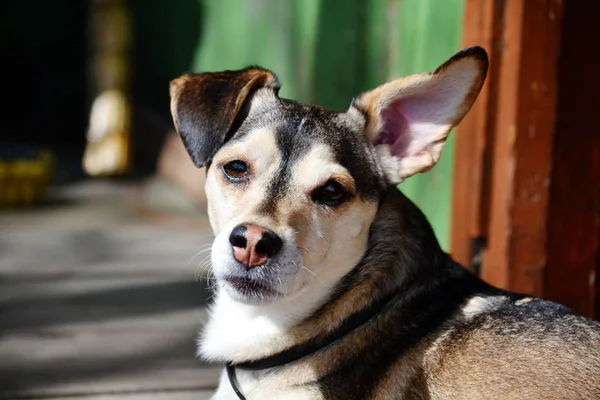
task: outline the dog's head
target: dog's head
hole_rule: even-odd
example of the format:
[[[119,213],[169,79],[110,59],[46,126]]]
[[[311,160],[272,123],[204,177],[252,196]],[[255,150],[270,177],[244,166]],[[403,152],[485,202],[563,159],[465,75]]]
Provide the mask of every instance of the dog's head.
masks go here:
[[[377,212],[379,199],[387,188],[416,173],[427,171],[437,163],[450,130],[459,123],[470,108],[483,85],[488,65],[486,52],[480,48],[470,48],[456,54],[434,72],[410,76],[390,82],[354,98],[347,112],[340,112],[278,98],[278,78],[270,71],[254,67],[236,71],[185,75],[171,82],[171,109],[176,127],[194,163],[199,167],[207,166],[206,192],[211,225],[216,237],[212,251],[213,273],[230,297],[238,301],[249,303],[292,297],[316,285],[327,291],[356,265],[366,251],[370,226]]]

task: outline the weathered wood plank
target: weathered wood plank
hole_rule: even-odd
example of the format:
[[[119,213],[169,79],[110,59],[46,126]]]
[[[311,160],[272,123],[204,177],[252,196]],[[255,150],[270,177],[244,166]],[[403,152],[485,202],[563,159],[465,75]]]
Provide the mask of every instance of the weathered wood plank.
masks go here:
[[[525,0],[508,0],[504,11],[503,54],[500,65],[497,117],[494,127],[494,145],[489,228],[488,245],[484,254],[482,277],[486,280],[502,287],[539,296],[543,296],[543,272],[546,265],[546,223],[557,93],[557,67],[560,39],[560,25],[562,10],[562,2],[557,0],[531,1]]]
[[[473,246],[484,246],[487,232],[489,210],[492,158],[493,130],[496,113],[499,69],[502,53],[501,49],[504,3],[493,0],[466,0],[462,43],[463,47],[478,45],[485,48],[490,59],[490,66],[485,84],[475,104],[460,125],[456,134],[454,159],[452,205],[451,244],[451,253],[455,259],[477,273],[480,267],[480,259],[475,253],[478,249]]]

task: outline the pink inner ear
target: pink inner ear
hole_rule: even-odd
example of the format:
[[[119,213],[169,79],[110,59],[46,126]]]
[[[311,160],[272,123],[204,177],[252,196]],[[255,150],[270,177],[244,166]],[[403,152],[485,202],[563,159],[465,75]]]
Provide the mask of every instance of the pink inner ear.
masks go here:
[[[422,150],[431,142],[433,132],[429,131],[426,125],[446,122],[441,120],[439,113],[444,106],[443,99],[437,99],[435,95],[425,98],[418,96],[413,96],[396,101],[387,106],[381,113],[382,123],[382,128],[373,141],[374,145],[385,144],[389,145],[391,154],[397,157],[405,157],[419,153]]]
[[[408,155],[408,150],[412,141],[410,125],[418,119],[418,113],[406,106],[406,99],[402,101],[396,101],[384,109],[381,114],[382,122],[381,130],[373,141],[375,145],[386,144],[390,146],[390,152],[397,157],[404,157]]]

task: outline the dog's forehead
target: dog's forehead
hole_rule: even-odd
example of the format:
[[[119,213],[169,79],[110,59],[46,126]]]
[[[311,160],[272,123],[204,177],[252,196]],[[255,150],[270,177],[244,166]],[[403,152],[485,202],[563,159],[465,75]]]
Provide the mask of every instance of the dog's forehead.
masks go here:
[[[233,142],[244,142],[248,145],[264,146],[255,138],[264,136],[264,132],[270,132],[278,152],[277,159],[282,161],[278,172],[280,181],[289,180],[294,172],[294,166],[310,157],[320,154],[324,155],[320,160],[323,164],[335,163],[347,170],[354,180],[357,191],[365,197],[377,197],[384,185],[372,147],[363,133],[366,120],[360,113],[347,113],[279,98],[262,93],[254,100],[246,118],[232,139]],[[258,131],[262,135],[255,135]],[[265,147],[265,157],[267,152]]]
[[[366,143],[363,132],[366,121],[365,117],[359,113],[351,114],[285,99],[281,99],[271,94],[259,93],[253,101],[250,111],[235,137],[241,139],[245,135],[256,129],[271,129],[277,137],[279,147],[283,151],[289,151],[298,156],[304,153],[317,142],[327,144],[334,150],[340,150],[348,145],[363,147]]]

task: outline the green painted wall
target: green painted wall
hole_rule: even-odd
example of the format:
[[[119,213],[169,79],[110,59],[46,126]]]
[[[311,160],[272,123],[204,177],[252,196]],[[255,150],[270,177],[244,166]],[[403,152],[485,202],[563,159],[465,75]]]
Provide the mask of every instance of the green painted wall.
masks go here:
[[[201,39],[194,62],[194,72],[241,68],[251,64],[261,65],[276,72],[282,83],[281,96],[315,103],[345,111],[354,95],[395,78],[417,72],[431,71],[459,49],[463,7],[462,0],[208,0],[202,1],[204,21]],[[451,137],[439,164],[428,173],[410,178],[399,187],[422,208],[431,221],[443,247],[448,248],[453,141]]]

